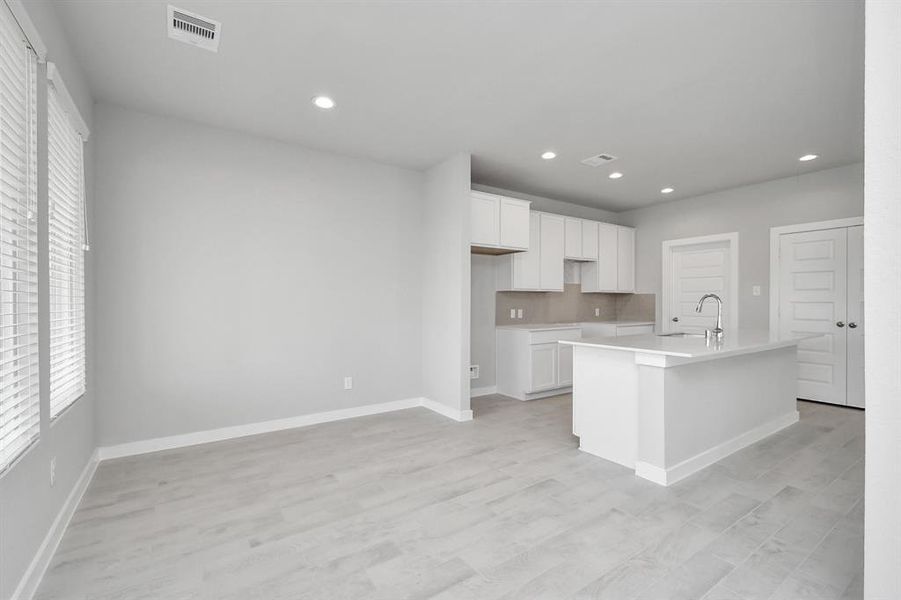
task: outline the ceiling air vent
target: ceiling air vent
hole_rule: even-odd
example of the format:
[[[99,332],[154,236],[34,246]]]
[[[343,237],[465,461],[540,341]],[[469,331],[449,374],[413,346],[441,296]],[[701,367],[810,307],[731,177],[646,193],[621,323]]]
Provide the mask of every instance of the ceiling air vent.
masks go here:
[[[186,43],[215,52],[218,50],[221,27],[220,22],[168,5],[168,37]]]
[[[592,167],[598,167],[609,163],[613,161],[617,160],[618,157],[609,154],[603,153],[582,160],[581,163]]]

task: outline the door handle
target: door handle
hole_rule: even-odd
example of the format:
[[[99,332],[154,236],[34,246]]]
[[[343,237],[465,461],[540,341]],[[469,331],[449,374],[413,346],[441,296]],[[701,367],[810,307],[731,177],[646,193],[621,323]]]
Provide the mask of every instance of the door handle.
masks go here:
[[[857,324],[854,322],[850,322],[849,324],[848,322],[848,327],[852,329],[857,328]]]
[[[677,322],[679,321],[679,317],[673,317],[672,320],[673,322]]]
[[[845,323],[842,321],[837,321],[836,324],[837,327],[841,328],[845,326]]]

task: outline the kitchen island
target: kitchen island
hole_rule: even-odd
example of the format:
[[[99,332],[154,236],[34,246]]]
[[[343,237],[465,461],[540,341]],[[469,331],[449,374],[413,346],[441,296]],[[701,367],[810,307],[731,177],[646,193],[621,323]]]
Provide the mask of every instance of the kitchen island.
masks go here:
[[[637,475],[661,485],[670,485],[751,444],[797,422],[797,345],[800,339],[775,339],[767,331],[741,330],[728,332],[721,341],[708,340],[702,335],[640,335],[559,341],[573,348],[573,433],[580,438],[580,450],[634,469]]]

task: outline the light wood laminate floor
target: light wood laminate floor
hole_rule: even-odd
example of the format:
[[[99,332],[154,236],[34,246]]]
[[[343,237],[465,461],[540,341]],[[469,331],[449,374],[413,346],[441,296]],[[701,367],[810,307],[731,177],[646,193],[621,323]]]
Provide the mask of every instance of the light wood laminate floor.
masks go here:
[[[864,414],[856,410],[800,402],[801,422],[667,489],[636,478],[630,470],[580,452],[572,435],[570,396],[523,402],[492,396],[474,400],[475,421],[460,424],[420,408],[101,463],[36,596],[40,599],[243,599],[545,599],[782,600],[862,597]]]

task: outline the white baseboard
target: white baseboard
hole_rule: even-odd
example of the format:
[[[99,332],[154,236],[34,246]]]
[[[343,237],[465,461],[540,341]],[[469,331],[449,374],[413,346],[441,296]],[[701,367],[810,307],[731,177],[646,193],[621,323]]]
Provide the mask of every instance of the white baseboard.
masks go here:
[[[280,419],[214,429],[102,447],[97,448],[99,459],[104,460],[173,449],[289,429],[418,407],[424,407],[457,421],[467,421],[472,419],[472,412],[455,410],[426,398],[411,398],[401,400],[323,412]]]
[[[707,450],[668,468],[664,468],[637,460],[635,466],[636,475],[663,486],[669,486],[707,467],[733,453],[765,438],[799,421],[799,414],[796,410],[790,412],[723,443]]]
[[[470,396],[472,398],[495,394],[497,393],[497,386],[486,386],[488,387],[472,388],[471,387]]]
[[[420,398],[421,406],[449,418],[459,422],[463,422],[472,420],[473,416],[472,410],[462,410],[454,409],[443,404],[426,398]]]
[[[72,517],[91,481],[99,463],[98,452],[95,450],[66,499],[30,564],[9,600],[31,600],[36,592],[43,577],[55,553]]]

